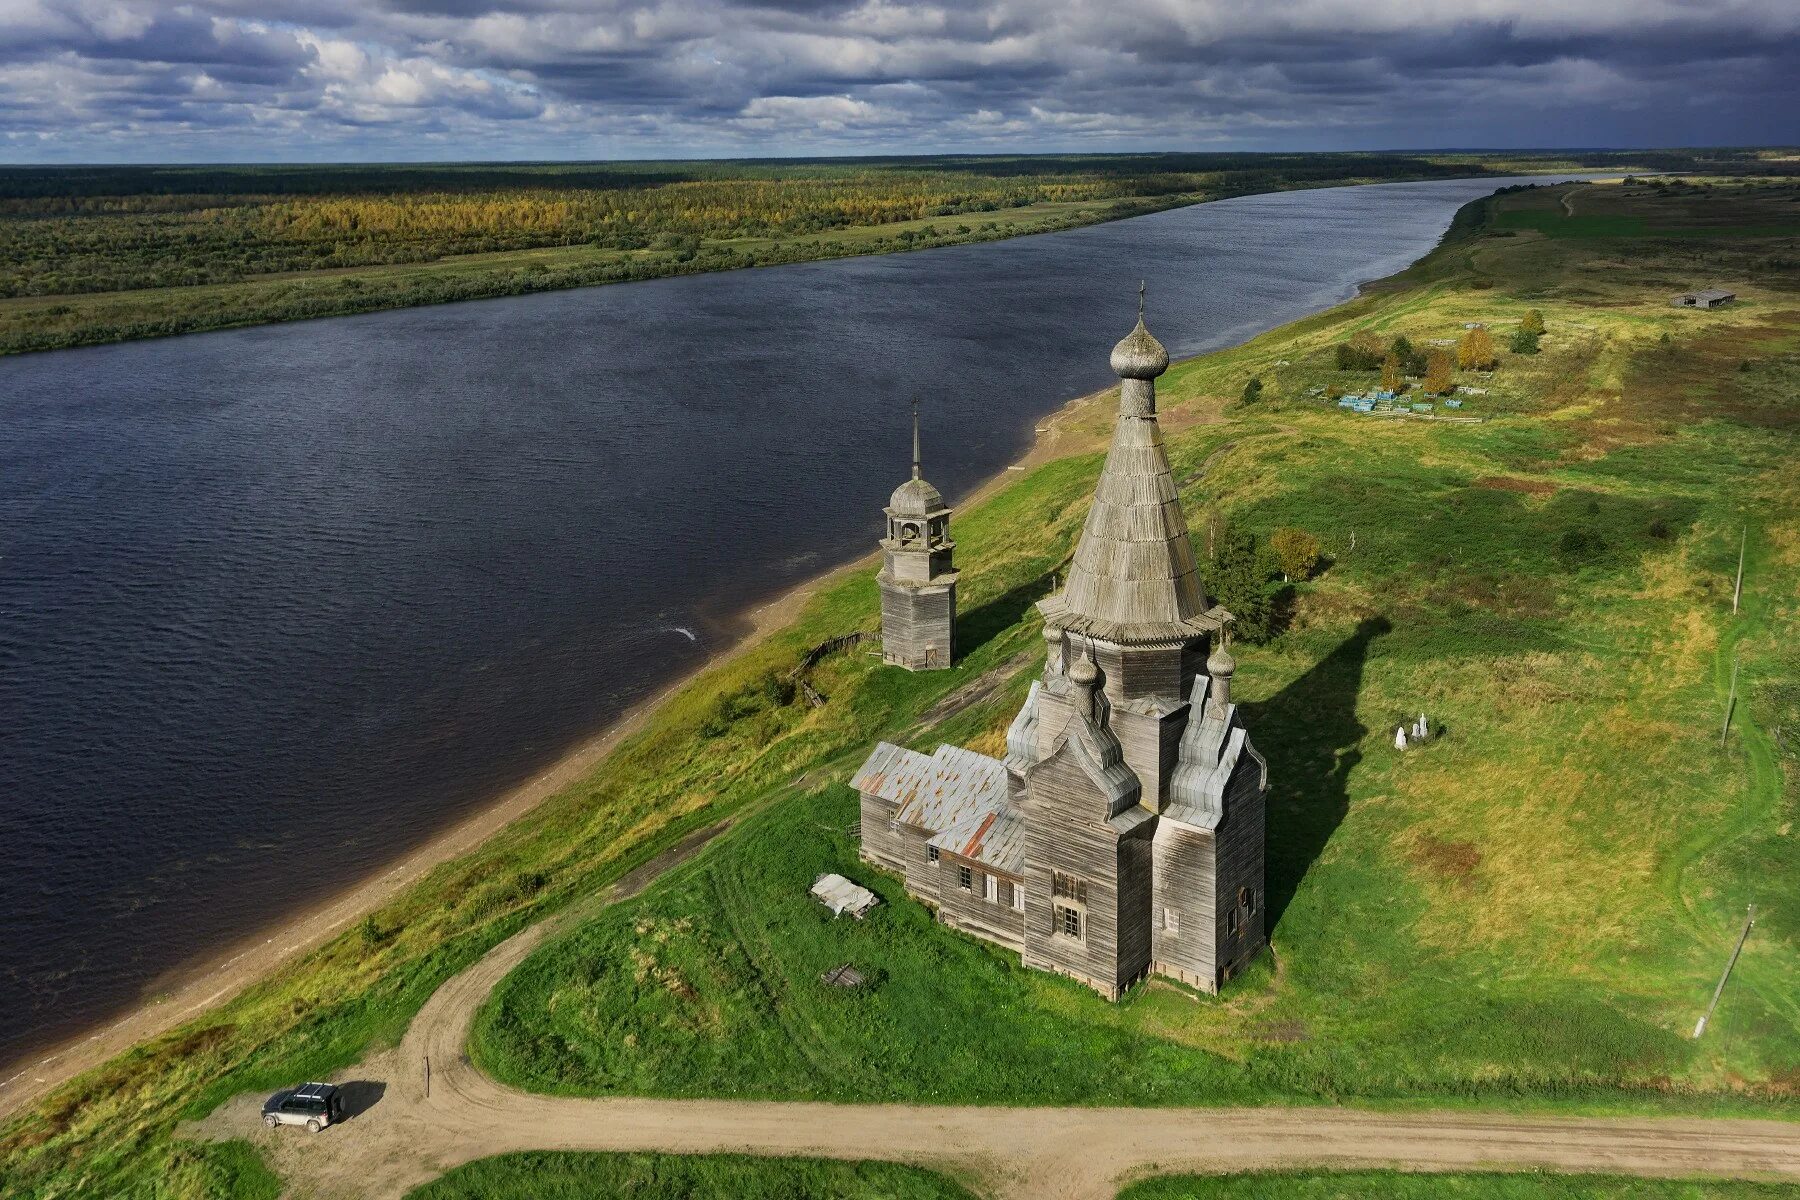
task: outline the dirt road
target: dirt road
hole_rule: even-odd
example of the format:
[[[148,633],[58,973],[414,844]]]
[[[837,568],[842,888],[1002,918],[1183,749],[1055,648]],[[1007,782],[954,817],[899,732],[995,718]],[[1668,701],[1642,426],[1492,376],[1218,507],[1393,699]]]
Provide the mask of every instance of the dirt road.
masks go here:
[[[396,1197],[461,1163],[501,1153],[531,1149],[752,1153],[898,1161],[942,1169],[997,1200],[1101,1200],[1138,1175],[1186,1170],[1219,1172],[1301,1166],[1396,1166],[1424,1170],[1504,1167],[1670,1176],[1705,1175],[1800,1179],[1800,1125],[1768,1121],[1684,1119],[1562,1119],[1455,1113],[1387,1114],[1323,1108],[1195,1109],[1004,1108],[545,1097],[507,1089],[469,1066],[463,1052],[476,1011],[495,985],[545,939],[582,914],[573,913],[519,933],[442,987],[422,1009],[401,1046],[343,1074],[354,1116],[320,1135],[262,1129],[259,1094],[237,1097],[187,1133],[214,1138],[248,1137],[262,1145],[296,1197]],[[703,831],[621,883],[610,898],[634,894],[662,871],[697,852],[722,826]]]

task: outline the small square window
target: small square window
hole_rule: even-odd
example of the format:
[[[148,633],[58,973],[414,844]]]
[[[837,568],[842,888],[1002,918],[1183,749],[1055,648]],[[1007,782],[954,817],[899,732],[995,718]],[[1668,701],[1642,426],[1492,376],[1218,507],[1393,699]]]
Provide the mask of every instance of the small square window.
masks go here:
[[[966,866],[958,867],[959,875],[959,887],[963,890],[972,890],[972,869]]]
[[[1165,933],[1172,937],[1179,935],[1180,925],[1180,912],[1172,908],[1164,908],[1163,921]]]
[[[1081,935],[1081,914],[1079,910],[1071,907],[1063,906],[1057,906],[1057,931],[1064,936],[1079,939]]]
[[[1245,901],[1246,915],[1251,916],[1256,913],[1258,901],[1256,892],[1252,890],[1246,890],[1246,897]]]
[[[928,861],[932,863],[938,863],[940,854],[939,848],[934,846],[927,846],[927,853]]]

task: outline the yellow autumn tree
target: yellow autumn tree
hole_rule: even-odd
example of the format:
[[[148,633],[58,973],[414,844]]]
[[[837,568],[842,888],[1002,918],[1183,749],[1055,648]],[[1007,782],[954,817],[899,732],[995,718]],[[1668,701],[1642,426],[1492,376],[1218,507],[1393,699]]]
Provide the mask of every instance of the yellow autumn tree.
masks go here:
[[[1450,354],[1440,350],[1433,350],[1427,357],[1427,366],[1422,385],[1425,392],[1440,395],[1446,394],[1453,390],[1453,364]]]
[[[1389,353],[1382,362],[1381,389],[1396,394],[1401,390],[1403,383],[1403,365],[1397,354]]]
[[[1542,336],[1546,330],[1545,321],[1540,310],[1533,308],[1526,313],[1520,324],[1520,330],[1525,333]]]
[[[1491,336],[1486,329],[1478,327],[1467,331],[1457,344],[1457,364],[1465,370],[1492,370],[1497,364],[1497,353]]]

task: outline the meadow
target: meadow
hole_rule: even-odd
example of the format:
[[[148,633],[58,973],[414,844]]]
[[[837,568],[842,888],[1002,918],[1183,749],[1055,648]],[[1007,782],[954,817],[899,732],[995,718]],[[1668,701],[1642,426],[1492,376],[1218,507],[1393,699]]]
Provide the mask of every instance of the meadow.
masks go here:
[[[731,1197],[735,1200],[973,1200],[970,1193],[941,1176],[916,1168],[877,1162],[848,1163],[824,1160],[772,1159],[740,1155],[688,1156],[648,1154],[590,1154],[566,1152],[539,1152],[505,1156],[469,1163],[410,1193],[408,1200],[595,1200],[600,1197],[630,1197],[634,1200],[684,1200],[704,1196]]]
[[[1058,229],[1230,196],[1300,187],[1606,166],[1755,173],[1773,169],[1774,159],[1754,151],[1631,154],[1521,154],[1491,161],[1478,155],[1317,154],[1313,155],[1180,154],[529,164],[0,168],[0,354],[709,271],[955,244]]]
[[[1271,764],[1269,879],[1273,953],[1216,1001],[1154,982],[1112,1006],[1068,982],[1020,969],[1014,956],[948,931],[855,856],[856,802],[840,762],[799,798],[758,814],[698,867],[543,948],[495,991],[474,1031],[475,1060],[500,1078],[532,1090],[987,1103],[1211,1104],[1335,1100],[1718,1110],[1789,1099],[1800,1054],[1790,789],[1764,773],[1748,732],[1721,752],[1719,673],[1735,646],[1751,689],[1787,686],[1795,559],[1792,393],[1765,406],[1756,380],[1792,368],[1791,270],[1746,272],[1743,308],[1694,321],[1631,276],[1632,248],[1593,238],[1551,260],[1503,221],[1463,239],[1365,300],[1166,376],[1169,411],[1219,405],[1249,373],[1265,380],[1264,399],[1169,438],[1178,475],[1231,444],[1185,499],[1191,523],[1301,528],[1321,539],[1332,566],[1300,589],[1290,629],[1240,668],[1253,739]],[[1313,397],[1318,381],[1361,378],[1330,366],[1331,345],[1361,328],[1429,344],[1481,320],[1503,335],[1531,305],[1549,319],[1546,349],[1505,359],[1463,412],[1495,419],[1457,423],[1350,415]],[[998,694],[904,740],[925,751],[946,739],[995,750],[1032,672],[1020,672]],[[1763,918],[1708,1040],[1687,1037],[1749,901]],[[832,921],[805,891],[827,869],[868,882],[887,902],[863,923]],[[1503,206],[1624,204],[1654,228],[1671,198],[1586,187],[1505,198]],[[1755,596],[1736,623],[1723,610],[1742,524],[1754,529]],[[1448,734],[1405,755],[1391,748],[1393,728],[1425,710]],[[841,663],[828,691],[853,695],[889,674],[865,659]],[[820,985],[820,973],[848,961],[878,981],[852,994]],[[1732,238],[1717,260],[1778,261],[1760,241]],[[1036,513],[1063,547],[1070,514],[1045,496]]]
[[[769,686],[827,638],[876,626],[872,571],[845,572],[821,588],[799,621],[693,683],[590,776],[332,942],[212,1013],[72,1083],[0,1127],[0,1176],[10,1197],[250,1195],[267,1183],[248,1149],[179,1141],[173,1128],[236,1093],[326,1075],[393,1041],[436,986],[523,925],[585,898],[689,832],[738,813],[741,825],[636,902],[600,912],[543,948],[493,994],[471,1050],[500,1077],[552,1091],[1201,1104],[1285,1098],[1570,1110],[1791,1114],[1800,1056],[1800,873],[1794,840],[1800,659],[1790,634],[1800,589],[1800,480],[1794,476],[1800,289],[1793,238],[1554,237],[1505,224],[1513,205],[1571,211],[1547,190],[1471,207],[1439,251],[1350,304],[1174,369],[1161,381],[1165,427],[1178,476],[1212,465],[1184,491],[1193,528],[1308,529],[1326,545],[1328,569],[1297,587],[1288,628],[1269,645],[1241,650],[1238,688],[1272,775],[1269,865],[1273,952],[1217,1000],[1154,984],[1114,1006],[938,926],[892,882],[854,863],[846,776],[876,738],[994,748],[1042,651],[1030,609],[1072,547],[1100,459],[1086,452],[1048,462],[956,516],[964,618],[957,670],[908,676],[853,650],[822,659],[809,678],[828,703],[814,709]],[[1314,392],[1373,377],[1334,369],[1334,346],[1362,329],[1430,344],[1480,320],[1504,335],[1535,307],[1549,326],[1537,355],[1506,352],[1462,423],[1349,415]],[[802,891],[824,863],[841,865],[887,900],[867,922],[828,922]],[[1687,1038],[1751,900],[1760,920],[1707,1038]],[[1665,199],[1652,189],[1571,191],[1572,220],[1602,202],[1659,228]],[[1058,419],[1064,445],[1098,445],[1112,424],[1104,396]],[[1743,302],[1711,313],[1669,309],[1665,293],[1705,283],[1733,287]],[[1392,726],[1424,708],[1448,733],[1416,754],[1391,751]],[[868,969],[870,988],[826,992],[817,973],[846,960]],[[1731,579],[1749,528],[1743,612],[1731,615]],[[1739,704],[1723,749],[1719,724],[1735,657]],[[1236,400],[1251,376],[1266,385],[1254,405]]]

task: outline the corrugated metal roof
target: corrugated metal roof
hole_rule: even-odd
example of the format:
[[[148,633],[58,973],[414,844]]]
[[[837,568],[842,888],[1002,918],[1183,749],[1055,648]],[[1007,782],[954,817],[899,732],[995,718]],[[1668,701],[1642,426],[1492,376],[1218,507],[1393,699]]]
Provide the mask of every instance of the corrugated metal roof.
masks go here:
[[[1024,814],[1003,798],[998,807],[988,812],[974,814],[930,839],[929,845],[1013,875],[1022,875],[1024,867]]]
[[[886,799],[896,805],[895,820],[934,832],[946,830],[969,816],[994,812],[1006,798],[1006,771],[1003,762],[960,747],[943,745],[930,757],[884,742],[876,747],[852,781],[854,789]]]

